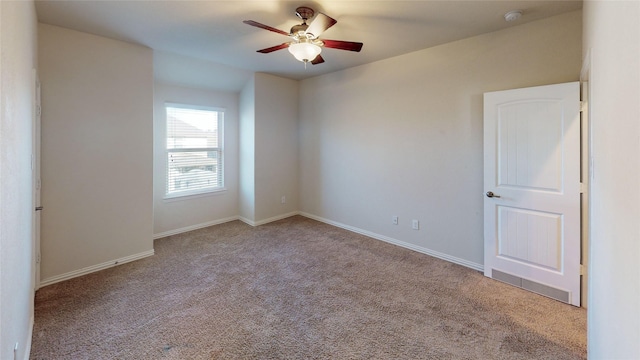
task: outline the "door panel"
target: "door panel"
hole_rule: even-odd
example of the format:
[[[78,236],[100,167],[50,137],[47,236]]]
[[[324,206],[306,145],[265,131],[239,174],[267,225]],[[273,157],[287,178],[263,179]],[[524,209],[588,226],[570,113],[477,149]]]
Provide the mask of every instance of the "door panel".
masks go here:
[[[498,206],[498,232],[497,236],[498,246],[498,256],[531,265],[535,265],[557,271],[561,270],[560,252],[562,247],[558,240],[561,236],[562,228],[562,216],[558,214],[514,208],[503,206]]]
[[[485,191],[489,192],[484,201],[485,227],[485,275],[534,291],[580,306],[580,147],[579,82],[571,83],[486,93],[484,97],[484,131]]]
[[[501,105],[497,107],[498,115],[498,162],[499,186],[505,186],[522,187],[534,190],[561,191],[562,181],[562,156],[561,151],[557,145],[562,137],[562,106],[556,101],[545,100],[545,101],[518,102]]]

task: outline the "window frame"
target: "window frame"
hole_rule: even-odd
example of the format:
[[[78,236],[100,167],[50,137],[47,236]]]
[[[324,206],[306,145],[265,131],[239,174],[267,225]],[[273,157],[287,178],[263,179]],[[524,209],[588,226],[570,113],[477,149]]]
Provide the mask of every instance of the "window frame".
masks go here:
[[[164,193],[163,200],[172,201],[203,196],[218,194],[227,190],[225,186],[224,135],[224,120],[226,109],[219,107],[197,105],[174,102],[165,102],[163,107],[164,111],[164,162]],[[169,148],[169,135],[168,108],[206,111],[217,112],[218,148],[206,147],[196,147],[172,149]],[[206,152],[213,151],[218,153],[218,159],[217,170],[220,180],[220,186],[200,189],[169,191],[169,155],[172,153],[187,152],[202,151]]]

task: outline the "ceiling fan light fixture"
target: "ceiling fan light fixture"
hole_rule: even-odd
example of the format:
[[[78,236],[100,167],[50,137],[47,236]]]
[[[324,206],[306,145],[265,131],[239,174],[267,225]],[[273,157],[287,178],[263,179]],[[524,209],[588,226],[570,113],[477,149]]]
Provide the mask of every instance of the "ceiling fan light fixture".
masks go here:
[[[336,20],[322,13],[315,14],[311,8],[305,7],[298,7],[295,14],[302,19],[303,23],[292,27],[289,33],[267,25],[251,20],[243,20],[245,24],[280,34],[289,37],[291,41],[256,51],[264,54],[287,48],[292,55],[298,60],[304,63],[306,69],[307,63],[317,65],[325,62],[323,58],[320,54],[323,47],[356,52],[360,52],[362,48],[363,44],[358,42],[335,40],[325,40],[318,38],[322,33],[337,23]],[[306,21],[315,15],[310,24]]]
[[[288,49],[291,54],[298,60],[302,62],[309,62],[315,59],[321,52],[321,47],[315,44],[307,42],[299,42],[301,43],[296,43],[289,45]]]

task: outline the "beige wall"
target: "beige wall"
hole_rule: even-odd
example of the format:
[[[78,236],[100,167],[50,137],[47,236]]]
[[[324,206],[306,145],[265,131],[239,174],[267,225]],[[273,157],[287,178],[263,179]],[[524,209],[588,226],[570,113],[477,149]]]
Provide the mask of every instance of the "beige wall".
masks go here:
[[[34,113],[34,85],[32,69],[37,68],[37,33],[35,8],[32,1],[13,2],[0,0],[0,95],[0,274],[0,359],[13,359],[16,345],[15,359],[28,359],[33,318],[34,260],[33,228],[34,220],[34,205],[32,191],[34,176],[31,169],[31,159],[33,142],[32,137]]]
[[[298,81],[291,80],[257,72],[255,76],[255,112],[256,116],[255,123],[255,221],[259,222],[289,214],[298,210],[298,144],[297,140],[298,132]],[[286,204],[281,203],[282,196],[286,196]]]
[[[255,120],[256,116],[255,105],[255,75],[253,75],[242,90],[240,95],[239,110],[240,114],[239,135],[239,216],[249,222],[255,221]]]
[[[295,214],[298,209],[298,126],[298,82],[262,73],[256,73],[242,90],[240,104],[240,217],[245,222],[255,225]],[[284,195],[285,203],[281,201]]]
[[[153,64],[152,51],[148,48],[40,23],[38,28],[42,94],[42,203],[45,208],[42,217],[42,252],[41,275],[42,283],[46,284],[113,264],[152,254],[153,208],[152,188],[153,144]]]
[[[236,219],[238,214],[238,94],[216,91],[184,87],[156,82],[154,89],[154,237],[160,237],[175,233],[223,222],[229,219]],[[224,108],[224,182],[226,190],[214,193],[180,198],[164,199],[166,183],[166,123],[165,102],[220,108]]]
[[[589,85],[589,117],[591,124],[592,167],[590,178],[590,250],[588,328],[588,357],[595,359],[640,359],[640,268],[637,264],[640,258],[640,135],[640,1],[584,1],[584,41],[585,71],[588,75]]]
[[[199,59],[162,51],[154,50],[154,77],[156,81],[165,84],[171,84],[191,88],[235,93],[239,93],[252,76],[253,72],[224,65],[205,60]]]
[[[478,269],[483,267],[483,122],[482,98],[484,92],[579,80],[581,57],[581,12],[578,11],[447,44],[302,81],[300,87],[300,210],[314,217]],[[411,219],[420,220],[420,231],[411,230]],[[399,225],[391,225],[393,215],[399,216]]]

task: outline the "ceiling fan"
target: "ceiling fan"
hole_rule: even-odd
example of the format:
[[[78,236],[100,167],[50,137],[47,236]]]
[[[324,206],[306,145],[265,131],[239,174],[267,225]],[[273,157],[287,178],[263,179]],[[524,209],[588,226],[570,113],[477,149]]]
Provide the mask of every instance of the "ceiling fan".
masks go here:
[[[318,38],[323,32],[337,23],[337,20],[319,12],[310,24],[307,24],[307,20],[313,17],[315,13],[313,9],[303,6],[296,9],[296,16],[303,20],[302,24],[296,25],[292,27],[289,33],[261,23],[251,20],[245,20],[243,23],[274,32],[290,37],[292,41],[287,42],[271,47],[256,51],[264,54],[287,48],[296,59],[305,63],[305,67],[308,62],[314,65],[325,62],[320,54],[322,47],[359,52],[362,49],[363,43],[346,41],[321,39]]]

